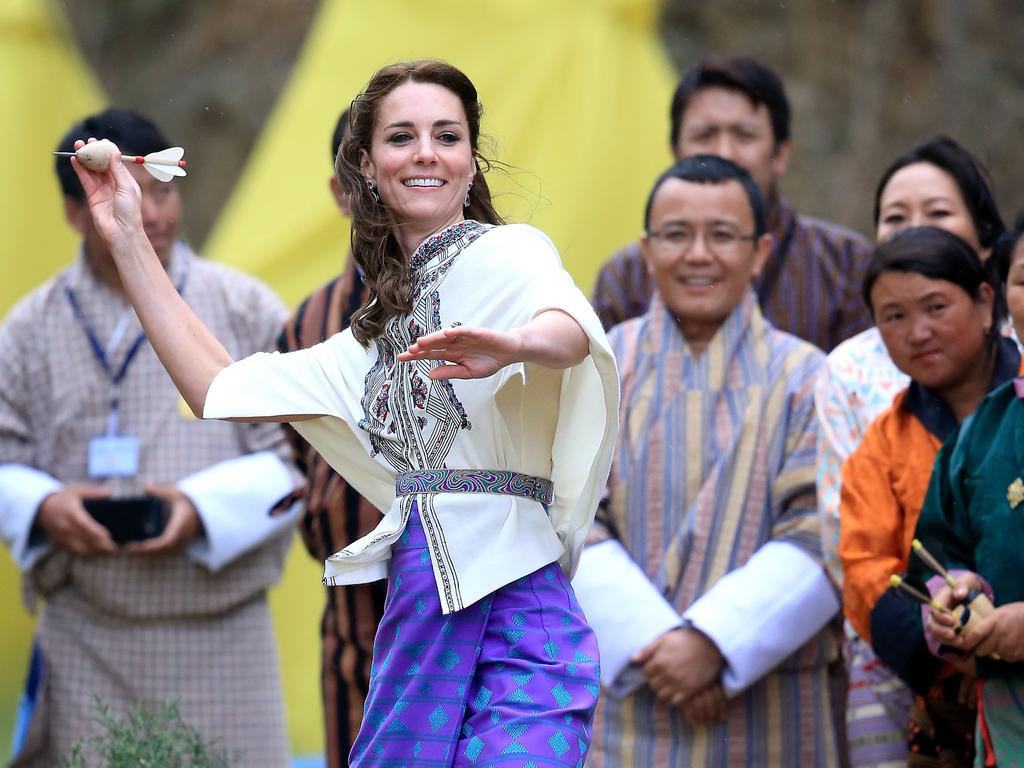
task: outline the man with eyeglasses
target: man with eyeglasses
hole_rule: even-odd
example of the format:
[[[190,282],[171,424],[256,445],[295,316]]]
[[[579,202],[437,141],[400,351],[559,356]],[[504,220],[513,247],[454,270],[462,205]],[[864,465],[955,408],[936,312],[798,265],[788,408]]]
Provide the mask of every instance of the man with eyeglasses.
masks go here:
[[[756,61],[744,58],[710,58],[685,73],[671,103],[671,151],[676,159],[704,153],[721,156],[744,168],[756,183],[766,204],[767,228],[774,238],[763,267],[752,282],[765,317],[777,327],[812,343],[826,352],[872,324],[859,292],[870,246],[862,236],[835,224],[798,214],[779,192],[779,180],[786,171],[791,153],[790,108],[781,80],[771,69]],[[598,274],[593,304],[606,328],[646,312],[655,283],[641,256],[639,243],[633,243],[613,255]]]
[[[770,257],[772,244],[758,187],[742,168],[717,156],[703,155],[679,161],[658,179],[648,201],[640,247],[655,288],[648,312],[613,328],[609,335],[622,375],[620,433],[606,497],[573,585],[599,640],[604,693],[599,702],[588,766],[594,768],[746,765],[770,767],[839,765],[841,748],[834,730],[829,668],[839,657],[838,635],[828,626],[841,604],[822,563],[814,480],[816,429],[812,383],[825,358],[814,346],[776,328],[763,317],[752,285]]]

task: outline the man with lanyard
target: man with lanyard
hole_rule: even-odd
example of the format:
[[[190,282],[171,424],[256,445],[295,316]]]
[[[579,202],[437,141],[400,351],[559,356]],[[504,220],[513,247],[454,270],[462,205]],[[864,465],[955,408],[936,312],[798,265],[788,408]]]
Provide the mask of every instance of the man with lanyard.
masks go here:
[[[120,715],[133,704],[177,700],[183,720],[230,752],[240,752],[246,766],[286,765],[288,752],[275,642],[265,591],[279,579],[297,511],[287,506],[298,484],[282,429],[276,426],[196,421],[165,373],[126,302],[112,258],[93,226],[82,190],[66,157],[56,159],[67,221],[83,238],[78,260],[20,302],[0,327],[0,531],[22,573],[28,605],[46,601],[38,623],[30,699],[36,701],[14,766],[59,765],[74,743],[96,730],[96,697]],[[200,259],[177,237],[181,210],[177,187],[130,165],[140,186],[145,232],[181,295],[207,322],[217,327],[235,356],[270,348],[286,312],[276,297],[258,281]],[[73,125],[57,149],[69,150],[78,138],[109,138],[126,153],[143,155],[169,146],[157,127],[136,113],[112,108]]]
[[[775,243],[762,272],[752,283],[766,318],[778,329],[800,337],[827,352],[846,339],[872,325],[859,291],[871,246],[860,235],[831,223],[797,214],[779,192],[777,184],[787,168],[791,151],[789,104],[779,77],[763,64],[746,58],[709,58],[684,74],[671,103],[671,149],[676,160],[699,154],[715,154],[736,163],[752,176],[767,203],[768,227]],[[594,293],[594,306],[606,329],[648,311],[654,283],[643,263],[638,241],[615,253],[600,271]]]

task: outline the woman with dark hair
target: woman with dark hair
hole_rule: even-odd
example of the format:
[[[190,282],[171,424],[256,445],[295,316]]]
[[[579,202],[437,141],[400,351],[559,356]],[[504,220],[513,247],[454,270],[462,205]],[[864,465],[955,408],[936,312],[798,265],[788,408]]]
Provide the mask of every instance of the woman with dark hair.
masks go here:
[[[982,166],[967,150],[949,138],[938,136],[917,145],[891,163],[883,173],[875,195],[876,241],[883,242],[901,229],[929,224],[955,233],[985,259],[1003,226]],[[829,354],[815,391],[815,403],[821,427],[816,474],[825,558],[834,579],[841,585],[844,579],[838,553],[842,464],[858,446],[869,424],[892,404],[893,398],[909,384],[909,377],[894,364],[876,326],[844,342]],[[846,657],[851,678],[848,720],[851,761],[856,766],[903,759],[905,753],[906,712],[910,693],[875,658],[869,647],[848,627]]]
[[[364,272],[370,296],[347,330],[312,348],[282,355],[259,355],[237,362],[177,298],[143,236],[136,189],[116,158],[110,172],[92,173],[77,165],[97,228],[110,243],[127,291],[160,358],[193,410],[205,418],[288,421],[372,504],[386,513],[376,530],[328,558],[324,582],[340,585],[388,577],[388,597],[378,634],[364,722],[351,752],[352,765],[488,765],[514,753],[516,763],[575,766],[585,760],[598,688],[597,645],[569,585],[608,473],[616,429],[618,385],[614,362],[600,324],[543,234],[526,225],[497,226],[478,151],[480,107],[474,86],[462,72],[443,62],[418,60],[378,70],[352,106],[350,131],[336,163],[352,207],[354,256]]]
[[[985,259],[1004,226],[981,164],[965,149],[950,138],[939,136],[917,145],[891,163],[882,175],[875,192],[874,215],[877,242],[882,242],[898,231],[913,226],[934,226],[956,233]],[[837,484],[842,463],[856,447],[870,422],[890,405],[895,394],[905,387],[909,380],[891,361],[876,326],[844,342],[828,355],[826,371],[816,389],[816,403],[824,434],[819,450],[818,484],[824,523],[831,527],[826,544],[833,576],[841,583],[842,575],[835,555],[840,488]]]
[[[882,234],[908,226],[939,225],[944,219],[957,216],[959,212],[948,208],[948,198],[943,200],[941,181],[933,180],[931,184],[926,184],[932,191],[931,206],[919,208],[907,199],[902,199],[895,189],[888,189],[898,173],[902,175],[901,182],[908,190],[913,184],[913,173],[900,173],[907,169],[917,173],[928,172],[927,166],[950,177],[955,184],[975,230],[972,239],[982,252],[990,251],[1004,227],[987,178],[987,173],[978,160],[954,140],[944,136],[937,136],[916,146],[895,160],[884,172],[876,188],[874,203],[874,222]]]
[[[350,131],[336,158],[336,170],[343,188],[350,190],[353,225],[351,236],[353,252],[364,272],[374,299],[357,311],[352,322],[354,335],[364,346],[383,331],[385,320],[397,312],[406,313],[410,310],[408,255],[436,228],[440,219],[442,227],[465,219],[491,225],[503,223],[492,203],[484,172],[490,165],[479,150],[481,106],[473,83],[460,71],[440,61],[427,61],[382,67],[352,104],[349,111]],[[404,162],[404,156],[416,137],[396,125],[377,149],[373,145],[375,122],[382,118],[379,107],[396,88],[409,81],[427,86],[418,97],[428,101],[441,87],[459,99],[465,112],[466,139],[472,162],[460,180],[434,187],[436,180],[424,179],[414,183],[404,174],[385,175],[380,181],[370,169],[380,164],[386,168]],[[436,140],[443,147],[455,147],[461,138],[440,129]],[[446,166],[444,151],[438,153],[439,167]],[[459,152],[458,163],[465,163],[464,152]]]
[[[1018,378],[988,395],[971,418],[944,446],[936,462],[933,479],[918,522],[916,535],[924,538],[945,566],[953,570],[957,586],[953,590],[933,578],[927,585],[934,591],[937,604],[947,609],[966,601],[971,589],[985,589],[995,605],[996,610],[966,632],[956,632],[951,619],[941,610],[928,610],[925,627],[934,651],[943,645],[974,657],[979,681],[979,707],[976,766],[1015,765],[1024,757],[1024,711],[1021,707],[1021,693],[1024,687],[1024,555],[1020,541],[1020,504],[1023,499],[1019,440],[1024,426],[1024,388]],[[1018,218],[1015,228],[998,239],[993,255],[1006,282],[1006,296],[1016,333],[1024,332],[1024,218]]]
[[[991,272],[969,243],[942,228],[922,227],[899,232],[877,248],[866,274],[863,293],[892,361],[911,382],[867,429],[861,443],[843,465],[839,553],[843,568],[844,613],[858,635],[921,699],[925,733],[913,733],[915,749],[906,753],[917,760],[933,749],[949,764],[969,764],[973,754],[973,707],[967,706],[973,675],[961,676],[956,668],[940,668],[927,650],[916,607],[888,589],[890,577],[907,569],[910,544],[938,449],[960,421],[975,409],[985,393],[1016,375],[1021,359],[1014,343],[1001,335],[1002,312]]]

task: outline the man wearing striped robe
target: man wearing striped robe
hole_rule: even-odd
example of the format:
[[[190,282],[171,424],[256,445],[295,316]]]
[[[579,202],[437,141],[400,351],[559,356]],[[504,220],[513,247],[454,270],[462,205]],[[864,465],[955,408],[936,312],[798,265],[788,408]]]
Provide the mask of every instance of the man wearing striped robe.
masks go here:
[[[600,640],[603,688],[587,765],[593,768],[735,766],[833,766],[841,763],[829,692],[828,666],[838,658],[838,635],[833,621],[841,603],[822,565],[814,483],[816,427],[812,396],[813,382],[824,356],[813,346],[774,328],[764,319],[750,283],[772,251],[760,194],[748,173],[726,160],[705,154],[678,162],[658,180],[648,202],[642,248],[656,290],[648,313],[615,328],[610,335],[622,378],[620,437],[607,496],[573,586]]]
[[[324,719],[327,768],[341,768],[348,765],[348,754],[360,726],[368,688],[374,638],[385,605],[386,581],[327,588],[322,620],[321,685]],[[381,520],[381,513],[363,498],[291,427],[285,427],[307,479],[305,511],[300,522],[300,533],[310,555],[321,564],[335,552],[373,530]],[[278,341],[279,351],[288,352],[316,345],[345,329],[367,295],[361,274],[350,254],[340,275],[305,298],[286,323]],[[348,200],[335,173],[329,179],[331,195],[342,216],[348,217]],[[348,109],[340,115],[330,142],[332,163],[348,128]]]

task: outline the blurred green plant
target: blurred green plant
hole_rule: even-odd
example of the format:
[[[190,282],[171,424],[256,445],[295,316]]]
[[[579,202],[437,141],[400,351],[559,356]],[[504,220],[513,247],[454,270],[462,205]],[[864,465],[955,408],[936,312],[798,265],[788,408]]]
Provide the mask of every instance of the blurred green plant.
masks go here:
[[[103,732],[77,741],[62,764],[62,768],[206,768],[230,768],[237,763],[239,756],[217,747],[215,741],[206,741],[196,729],[182,721],[176,701],[164,702],[154,709],[148,709],[141,705],[132,708],[123,720],[114,715],[109,706],[97,696],[96,705],[98,713],[96,720]]]

